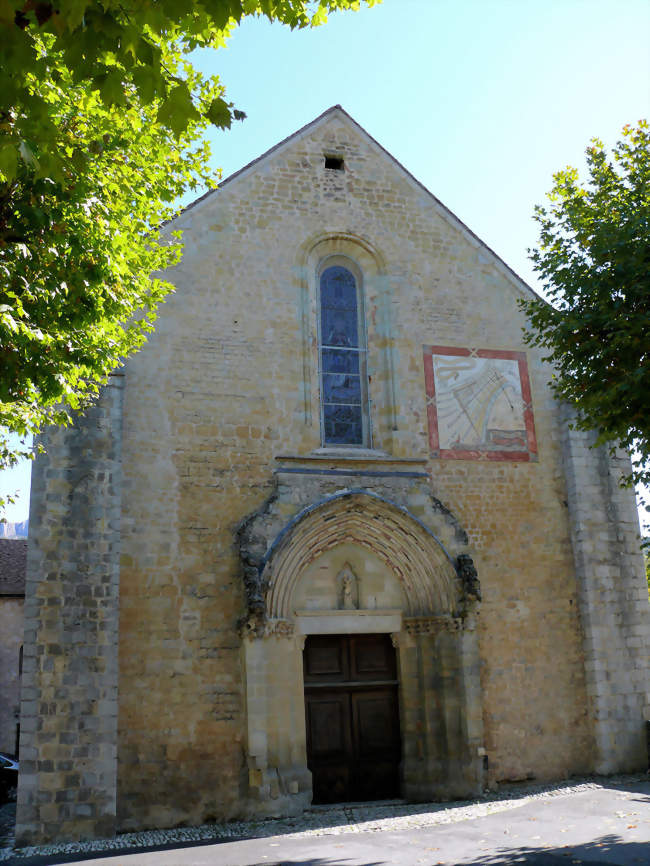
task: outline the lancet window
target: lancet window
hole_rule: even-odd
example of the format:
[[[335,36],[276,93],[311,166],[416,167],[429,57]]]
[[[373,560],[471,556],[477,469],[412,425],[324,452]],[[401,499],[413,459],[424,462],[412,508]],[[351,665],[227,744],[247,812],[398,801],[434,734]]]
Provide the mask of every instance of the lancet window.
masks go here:
[[[319,296],[320,310],[319,349],[321,392],[322,436],[324,445],[370,446],[366,361],[366,346],[362,299],[358,280],[350,269],[340,264],[331,264],[321,271]]]

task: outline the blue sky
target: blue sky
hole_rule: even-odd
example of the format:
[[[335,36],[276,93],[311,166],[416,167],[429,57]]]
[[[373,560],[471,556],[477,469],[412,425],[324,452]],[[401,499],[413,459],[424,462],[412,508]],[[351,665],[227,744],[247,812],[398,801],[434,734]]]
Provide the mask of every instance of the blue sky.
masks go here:
[[[530,284],[539,289],[527,258],[526,249],[537,242],[532,210],[551,186],[553,172],[569,164],[582,167],[584,150],[593,135],[613,144],[623,125],[650,116],[650,2],[644,0],[397,0],[386,0],[376,8],[333,15],[325,27],[293,33],[263,20],[248,20],[235,32],[226,49],[197,57],[201,69],[219,74],[227,89],[227,97],[248,115],[230,131],[211,134],[214,165],[221,167],[225,178],[332,105],[338,103]],[[21,503],[7,513],[11,521],[27,517],[26,470],[0,475],[0,490],[22,488]]]

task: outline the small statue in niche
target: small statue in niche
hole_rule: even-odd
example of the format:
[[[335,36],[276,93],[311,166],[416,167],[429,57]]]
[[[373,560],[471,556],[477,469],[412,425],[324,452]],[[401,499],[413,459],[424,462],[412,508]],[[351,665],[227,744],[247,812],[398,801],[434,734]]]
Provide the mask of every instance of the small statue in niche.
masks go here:
[[[354,609],[355,607],[353,599],[353,581],[350,574],[345,574],[342,579],[342,583],[343,609]]]
[[[354,572],[349,564],[345,563],[337,579],[339,590],[339,609],[348,610],[354,610],[358,609],[358,580]]]

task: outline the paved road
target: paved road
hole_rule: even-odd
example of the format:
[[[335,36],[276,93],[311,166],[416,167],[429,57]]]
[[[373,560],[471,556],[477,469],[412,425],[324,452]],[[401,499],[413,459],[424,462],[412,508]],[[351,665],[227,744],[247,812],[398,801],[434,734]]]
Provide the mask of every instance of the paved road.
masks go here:
[[[391,829],[391,820],[386,821],[381,830],[365,833],[361,826],[345,832],[335,826],[325,835],[304,834],[196,844],[180,847],[132,852],[94,854],[91,859],[78,859],[80,855],[16,858],[9,861],[17,866],[66,863],[99,866],[382,866],[387,863],[402,866],[489,866],[518,863],[539,866],[614,864],[618,866],[650,866],[650,784],[649,780],[568,794],[560,793],[546,800],[524,799],[504,811],[447,824],[418,829]]]

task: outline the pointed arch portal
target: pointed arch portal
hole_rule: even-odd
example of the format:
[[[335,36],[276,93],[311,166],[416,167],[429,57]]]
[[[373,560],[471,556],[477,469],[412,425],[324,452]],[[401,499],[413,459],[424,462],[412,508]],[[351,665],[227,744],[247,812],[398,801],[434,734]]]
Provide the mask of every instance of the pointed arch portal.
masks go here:
[[[313,653],[305,662],[310,671],[306,691],[302,657],[307,635],[310,647],[328,647],[332,657],[358,646],[394,646],[396,683],[373,683],[387,694],[375,706],[388,707],[388,686],[394,688],[399,706],[397,759],[394,734],[391,745],[399,795],[412,801],[467,796],[482,790],[482,717],[476,625],[477,597],[469,594],[460,563],[469,559],[462,534],[452,516],[433,506],[421,521],[404,506],[368,489],[343,489],[297,509],[288,520],[286,504],[275,497],[239,532],[251,613],[243,632],[248,729],[246,746],[251,815],[296,813],[310,805],[314,789],[323,800],[323,776],[317,777],[313,751],[314,730],[338,730],[330,719],[349,716],[352,727],[341,731],[340,741],[363,743],[362,725],[354,729],[356,708],[367,706],[354,691],[367,689],[362,680],[341,680],[343,673],[329,672],[323,682],[321,697],[314,697]],[[356,670],[354,659],[341,660],[341,670]],[[305,700],[308,704],[309,738],[305,720]],[[321,723],[315,713],[331,714]],[[356,762],[361,751],[350,748]],[[338,757],[337,773],[345,775]],[[348,575],[345,592],[342,575]]]
[[[350,492],[346,491],[302,512],[272,545],[263,573],[263,578],[268,585],[267,602],[268,616],[275,619],[290,617],[292,600],[299,580],[314,560],[328,550],[346,543],[353,543],[376,554],[401,583],[406,599],[405,616],[450,615],[457,609],[459,598],[456,572],[450,556],[433,534],[404,509],[368,492]]]

